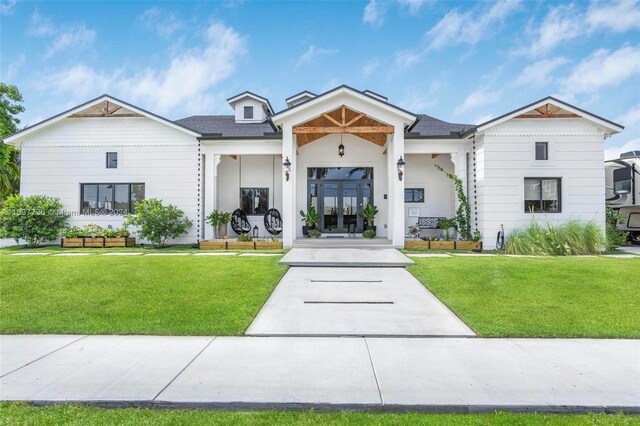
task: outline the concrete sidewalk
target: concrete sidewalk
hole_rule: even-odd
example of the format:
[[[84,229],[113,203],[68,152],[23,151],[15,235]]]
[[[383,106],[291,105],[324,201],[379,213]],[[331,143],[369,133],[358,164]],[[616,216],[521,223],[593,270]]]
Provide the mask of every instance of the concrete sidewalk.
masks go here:
[[[293,408],[443,411],[488,411],[495,410],[565,412],[598,411],[623,411],[640,413],[640,340],[406,338],[189,337],[123,336],[54,336],[20,335],[0,337],[0,399],[10,401],[21,400],[41,402],[81,401],[109,406],[159,406],[229,408]]]

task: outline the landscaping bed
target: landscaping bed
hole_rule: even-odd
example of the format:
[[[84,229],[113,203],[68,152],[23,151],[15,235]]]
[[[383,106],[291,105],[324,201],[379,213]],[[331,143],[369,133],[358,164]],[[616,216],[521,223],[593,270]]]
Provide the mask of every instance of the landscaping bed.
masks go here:
[[[478,241],[449,241],[441,240],[437,241],[423,240],[405,240],[405,249],[412,250],[467,250],[482,251],[482,242]]]
[[[451,309],[481,337],[553,337],[640,338],[640,300],[638,296],[640,279],[640,259],[628,259],[581,257],[517,258],[500,256],[471,258],[451,256],[450,258],[412,258],[417,264],[408,268],[410,272]]]
[[[223,258],[203,256],[154,257],[146,256],[93,256],[71,257],[1,255],[0,291],[2,300],[0,307],[0,333],[11,334],[143,334],[166,335],[242,335],[285,272],[287,268],[278,264],[279,257],[253,257],[227,256]]]
[[[260,241],[258,240],[254,241],[216,240],[204,240],[199,242],[198,246],[200,250],[280,250],[284,247],[282,241]]]

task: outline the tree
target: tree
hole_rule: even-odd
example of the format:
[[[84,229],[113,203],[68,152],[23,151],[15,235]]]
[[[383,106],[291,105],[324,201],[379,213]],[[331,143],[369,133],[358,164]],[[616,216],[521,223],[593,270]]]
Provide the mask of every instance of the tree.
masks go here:
[[[135,210],[135,214],[127,214],[125,217],[124,227],[134,226],[138,228],[137,235],[142,238],[151,241],[155,247],[164,247],[169,239],[173,239],[185,234],[192,225],[192,223],[188,218],[184,217],[184,212],[173,205],[163,206],[161,200],[151,198],[136,203]]]
[[[17,242],[21,239],[25,239],[30,247],[38,247],[42,242],[54,240],[59,236],[61,231],[67,224],[67,217],[62,210],[63,206],[59,199],[42,195],[35,195],[26,197],[19,195],[12,195],[7,198],[0,212],[0,238],[12,238]]]
[[[25,111],[22,105],[23,98],[16,86],[4,84],[0,82],[0,138],[3,138],[18,131],[20,122],[17,115]],[[9,195],[19,191],[20,168],[18,162],[18,151],[12,146],[0,142],[0,207],[5,198]]]

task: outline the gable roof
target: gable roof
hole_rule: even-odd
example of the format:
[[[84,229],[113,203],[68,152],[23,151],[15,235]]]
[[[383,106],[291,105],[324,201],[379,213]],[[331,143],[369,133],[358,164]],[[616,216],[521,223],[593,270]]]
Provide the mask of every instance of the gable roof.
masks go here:
[[[490,120],[478,125],[476,130],[479,132],[483,131],[489,128],[502,123],[512,118],[527,112],[544,105],[547,103],[551,103],[564,109],[570,112],[581,116],[581,117],[596,123],[611,130],[615,133],[617,133],[623,130],[624,126],[591,113],[572,105],[551,96],[549,96]]]
[[[237,95],[231,97],[227,99],[228,104],[232,104],[242,99],[247,97],[252,98],[266,105],[267,105],[268,111],[269,114],[273,114],[274,110],[271,105],[268,99],[267,99],[249,91],[245,91]]]
[[[275,121],[287,115],[300,108],[314,104],[331,95],[338,92],[349,92],[357,96],[364,97],[385,108],[386,109],[392,110],[404,116],[414,122],[417,118],[416,114],[384,101],[377,97],[358,90],[346,85],[340,85],[340,86],[322,93],[317,96],[280,111],[272,116],[271,119]]]
[[[196,115],[176,120],[175,123],[198,132],[204,137],[230,137],[234,138],[251,137],[263,137],[261,136],[273,137],[276,130],[269,120],[259,123],[245,123],[247,122],[237,123],[234,115]]]
[[[198,132],[160,116],[106,94],[105,94],[58,114],[3,138],[3,142],[8,143],[14,142],[27,135],[43,129],[60,121],[75,113],[80,112],[92,106],[108,101],[116,104],[141,115],[168,126],[196,137],[201,135]]]
[[[459,138],[461,134],[463,134],[469,130],[475,128],[475,125],[458,123],[450,123],[430,116],[425,114],[418,114],[418,119],[408,130],[406,134],[406,139],[417,138],[442,137],[450,137]]]

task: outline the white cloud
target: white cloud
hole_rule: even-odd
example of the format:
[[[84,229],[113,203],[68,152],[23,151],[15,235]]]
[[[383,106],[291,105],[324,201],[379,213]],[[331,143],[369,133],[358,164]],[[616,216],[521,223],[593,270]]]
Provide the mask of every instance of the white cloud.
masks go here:
[[[632,126],[636,124],[640,124],[640,103],[631,108],[622,115],[614,120],[614,121],[623,125],[626,127]]]
[[[620,154],[627,152],[636,150],[640,150],[640,139],[634,139],[620,146],[605,147],[604,156],[605,160],[616,159],[620,157]]]
[[[427,3],[427,0],[398,0],[398,3],[403,6],[406,6],[411,14],[417,14],[422,7]]]
[[[333,78],[329,80],[328,80],[323,87],[322,86],[321,92],[325,92],[333,89],[337,87],[341,84],[341,81],[337,78]]]
[[[0,0],[0,15],[9,15],[13,12],[13,8],[14,8],[16,4],[16,0],[8,0],[4,1]]]
[[[297,68],[304,64],[310,63],[319,57],[322,56],[332,55],[338,52],[338,49],[331,49],[319,48],[313,45],[310,45],[307,51],[301,55],[298,59],[296,63],[295,68]]]
[[[11,81],[17,74],[20,69],[26,61],[26,55],[22,52],[18,57],[10,61],[6,71],[2,77],[2,80],[6,82]]]
[[[365,77],[369,76],[379,68],[380,64],[376,59],[365,64],[362,68],[362,73]]]
[[[384,21],[384,13],[383,6],[376,0],[370,0],[368,4],[365,6],[363,16],[363,22],[375,26],[381,26]]]
[[[590,35],[599,30],[610,30],[621,32],[640,27],[640,4],[638,0],[625,0],[616,2],[609,1],[605,2],[592,2],[587,11],[582,10],[574,3],[561,5],[550,8],[548,14],[543,18],[542,22],[529,32],[534,39],[529,46],[513,50],[513,54],[523,54],[531,56],[539,56],[546,55],[564,42],[584,36]]]
[[[416,113],[423,113],[428,109],[434,107],[438,102],[438,93],[448,84],[442,79],[438,79],[433,81],[432,81],[428,88],[414,87],[405,98],[398,102],[399,106]]]
[[[419,62],[423,57],[424,53],[420,51],[416,50],[405,50],[396,53],[395,58],[395,63],[397,67],[401,69],[409,67]]]
[[[553,80],[552,74],[555,70],[568,62],[566,58],[560,57],[549,59],[544,59],[536,62],[525,67],[521,73],[516,78],[514,82],[515,85],[524,86],[541,86],[547,84]]]
[[[568,78],[564,82],[564,90],[567,92],[580,93],[594,93],[601,89],[606,87],[617,86],[629,78],[640,73],[640,46],[625,46],[613,52],[607,49],[600,49],[596,51],[577,65],[572,71]]]
[[[118,95],[162,114],[169,112],[179,107],[183,111],[191,112],[202,108],[213,96],[211,92],[219,83],[232,75],[239,59],[246,51],[246,40],[232,28],[228,27],[221,23],[214,23],[207,30],[205,37],[206,45],[202,48],[194,48],[167,59],[169,65],[163,69],[147,69],[128,74],[123,69],[111,70],[104,72],[83,64],[78,64],[66,70],[51,74],[41,79],[37,86],[41,91],[54,94],[71,93],[78,98],[84,98],[106,92]]]
[[[521,5],[521,1],[501,1],[492,4],[490,8],[482,11],[477,9],[469,10],[463,13],[456,9],[449,12],[433,27],[425,35],[430,42],[427,50],[439,49],[447,45],[460,44],[469,44],[473,45],[477,44],[480,40],[491,37],[496,31],[496,27],[519,9]]]
[[[33,13],[28,31],[29,35],[42,38],[50,38],[51,40],[44,53],[44,58],[50,58],[62,51],[75,50],[84,50],[92,45],[96,36],[96,31],[88,28],[83,24],[76,24],[70,27],[64,26],[57,26],[47,17],[40,15],[37,11]]]
[[[151,7],[143,12],[139,17],[139,21],[148,28],[156,32],[163,37],[168,38],[172,36],[177,31],[181,29],[185,26],[184,22],[179,19],[171,12],[164,11],[157,7]]]
[[[612,30],[618,32],[622,32],[636,28],[640,28],[640,2],[637,0],[624,0],[616,2],[593,2],[588,9],[586,16],[586,20],[590,27],[595,28],[603,28]]]

